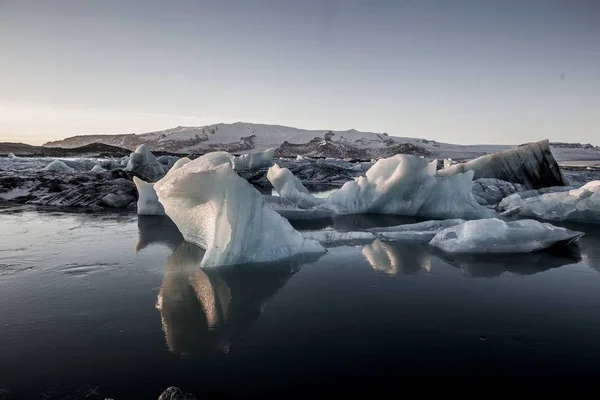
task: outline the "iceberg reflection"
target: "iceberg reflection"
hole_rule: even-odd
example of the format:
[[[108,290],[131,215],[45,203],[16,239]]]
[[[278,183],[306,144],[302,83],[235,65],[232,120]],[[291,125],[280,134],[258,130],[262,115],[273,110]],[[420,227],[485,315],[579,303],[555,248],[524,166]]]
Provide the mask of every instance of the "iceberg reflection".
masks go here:
[[[160,244],[164,245],[170,249],[174,249],[181,245],[184,240],[176,225],[167,216],[154,216],[138,215],[138,233],[139,231],[138,241],[135,248],[136,253],[142,250],[152,244]]]
[[[396,243],[383,242],[379,240],[376,240],[371,243],[364,246],[362,251],[363,255],[375,271],[382,272],[391,275],[397,275],[398,273],[407,274],[415,274],[424,271],[429,272],[431,269],[431,261],[430,252],[428,248],[424,246]]]
[[[168,257],[165,273],[156,306],[160,312],[163,329],[168,347],[173,353],[181,355],[203,353],[216,350],[227,352],[232,341],[241,334],[249,329],[262,312],[266,303],[285,285],[291,276],[299,270],[303,262],[313,261],[305,258],[296,258],[281,262],[260,264],[247,264],[201,269],[200,264],[205,251],[193,244],[185,242]]]
[[[511,254],[456,254],[450,255],[445,253],[437,255],[441,260],[461,270],[465,275],[475,277],[483,277],[490,278],[499,276],[505,272],[508,272],[519,275],[531,275],[570,264],[575,264],[581,260],[581,252],[577,245],[573,244],[568,246],[549,250],[529,253]]]

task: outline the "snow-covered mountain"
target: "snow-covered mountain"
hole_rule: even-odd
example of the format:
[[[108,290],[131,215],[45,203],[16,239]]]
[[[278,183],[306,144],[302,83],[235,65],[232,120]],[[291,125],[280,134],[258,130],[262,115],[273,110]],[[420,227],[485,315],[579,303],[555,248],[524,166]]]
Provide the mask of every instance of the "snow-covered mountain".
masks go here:
[[[93,143],[101,143],[133,150],[140,144],[145,144],[153,151],[165,151],[177,153],[205,153],[211,151],[223,150],[237,154],[268,149],[274,147],[278,148],[276,155],[288,157],[298,155],[345,158],[369,158],[386,157],[399,153],[404,153],[441,158],[452,158],[458,160],[471,159],[492,152],[500,151],[512,147],[507,145],[457,145],[437,142],[432,140],[390,136],[385,133],[361,132],[353,129],[345,131],[317,130],[307,130],[277,125],[269,125],[238,122],[231,124],[217,124],[198,127],[178,127],[161,131],[138,134],[98,135],[81,135],[46,143],[46,147],[74,148]],[[557,160],[600,160],[600,150],[592,146],[580,145],[566,146],[563,142],[555,147]]]

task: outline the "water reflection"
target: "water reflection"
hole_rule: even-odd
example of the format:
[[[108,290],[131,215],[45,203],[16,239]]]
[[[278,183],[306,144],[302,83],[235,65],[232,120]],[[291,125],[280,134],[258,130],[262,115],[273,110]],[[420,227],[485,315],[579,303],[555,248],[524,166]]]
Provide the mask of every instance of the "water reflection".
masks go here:
[[[581,260],[580,248],[576,245],[571,245],[557,249],[530,253],[518,254],[491,254],[487,255],[483,254],[477,255],[473,254],[453,255],[438,253],[439,258],[451,265],[461,270],[465,275],[475,277],[483,277],[490,278],[499,276],[505,272],[508,272],[519,275],[530,275],[571,264],[575,264]]]
[[[416,274],[424,271],[428,273],[431,269],[431,259],[429,249],[425,246],[395,243],[395,244],[377,240],[364,246],[362,251],[363,255],[375,271],[382,272],[389,275],[406,274]]]
[[[184,240],[180,232],[177,227],[170,218],[162,216],[150,216],[138,215],[138,228],[139,234],[137,243],[135,249],[136,253],[140,251],[152,244],[161,244],[166,246],[171,249],[174,249],[181,245]]]
[[[313,261],[299,258],[277,263],[263,264],[248,264],[205,269],[199,267],[205,251],[192,244],[184,242],[168,258],[164,277],[157,302],[168,347],[172,352],[180,355],[201,353],[215,350],[228,351],[231,342],[250,328],[254,321],[260,316],[267,301],[275,295],[299,269],[303,262]]]

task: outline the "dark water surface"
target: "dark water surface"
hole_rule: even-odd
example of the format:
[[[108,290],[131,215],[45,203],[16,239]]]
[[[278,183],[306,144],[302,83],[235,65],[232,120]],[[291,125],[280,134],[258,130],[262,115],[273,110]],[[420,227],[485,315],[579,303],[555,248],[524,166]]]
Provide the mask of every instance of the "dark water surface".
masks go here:
[[[451,258],[432,252],[427,246],[393,245],[376,241],[366,246],[334,248],[318,260],[293,260],[284,263],[221,268],[203,271],[198,266],[203,251],[183,242],[176,228],[166,219],[151,217],[49,213],[26,212],[0,215],[0,398],[59,398],[70,392],[82,393],[92,387],[103,396],[119,399],[155,399],[167,386],[176,385],[200,397],[204,393],[274,390],[285,395],[308,389],[334,388],[336,392],[398,390],[417,383],[425,388],[448,382],[467,387],[486,381],[489,390],[516,382],[547,388],[559,383],[581,388],[593,384],[600,371],[600,232],[595,226],[569,226],[587,232],[572,254],[543,253],[505,257]],[[348,217],[334,222],[338,229],[400,223],[398,217]]]

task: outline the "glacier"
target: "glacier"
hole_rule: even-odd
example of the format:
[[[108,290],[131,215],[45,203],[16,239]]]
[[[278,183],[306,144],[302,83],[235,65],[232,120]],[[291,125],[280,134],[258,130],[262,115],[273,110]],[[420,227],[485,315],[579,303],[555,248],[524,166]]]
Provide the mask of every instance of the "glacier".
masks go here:
[[[545,220],[558,221],[570,221],[588,223],[600,223],[600,181],[591,181],[579,188],[566,191],[553,192],[536,195],[529,197],[529,193],[522,196],[518,193],[503,199],[498,208],[509,214],[516,214],[522,217],[532,217]]]
[[[347,183],[324,199],[314,197],[290,171],[275,164],[268,170],[267,177],[279,194],[304,208],[320,207],[329,209],[339,214],[352,214],[371,213],[394,214],[444,219],[451,218],[460,218],[469,219],[490,217],[496,215],[494,211],[480,205],[472,195],[471,188],[473,171],[440,178],[436,174],[437,161],[429,162],[423,158],[407,155],[397,155],[389,158],[381,159],[368,169],[365,175]]]
[[[445,229],[436,234],[429,244],[447,253],[526,253],[545,249],[554,246],[566,246],[578,240],[584,233],[573,231],[546,223],[542,223],[534,220],[522,220],[506,222],[496,218],[490,218],[470,221]]]
[[[127,163],[125,170],[136,174],[148,181],[154,182],[161,178],[165,175],[166,169],[156,158],[148,148],[143,144],[138,146],[134,153],[132,152]]]
[[[224,152],[214,152],[202,156],[170,173],[154,185],[157,195],[167,214],[177,226],[185,239],[207,249],[200,266],[207,267],[271,261],[289,258],[299,254],[322,253],[326,251],[318,242],[304,239],[300,233],[293,228],[287,220],[271,209],[260,193],[234,171],[234,160],[232,155]]]

